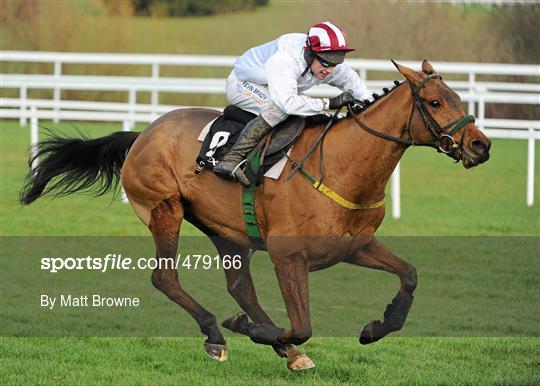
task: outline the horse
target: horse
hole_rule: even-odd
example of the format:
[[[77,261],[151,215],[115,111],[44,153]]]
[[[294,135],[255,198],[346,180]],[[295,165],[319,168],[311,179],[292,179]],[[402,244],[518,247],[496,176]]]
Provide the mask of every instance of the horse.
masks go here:
[[[368,344],[402,328],[413,301],[413,294],[418,281],[415,267],[397,256],[376,239],[375,234],[385,215],[383,202],[385,187],[393,171],[406,149],[416,146],[429,146],[461,163],[466,169],[488,161],[491,142],[474,124],[474,117],[465,115],[459,96],[447,86],[428,61],[423,60],[421,72],[393,62],[405,80],[358,113],[349,107],[349,114],[335,122],[319,145],[321,151],[312,153],[303,163],[301,171],[314,173],[324,165],[325,180],[306,181],[301,172],[284,179],[293,168],[293,162],[288,163],[278,180],[267,179],[256,188],[256,215],[264,246],[273,264],[290,323],[290,328],[277,327],[259,304],[250,272],[248,255],[251,247],[242,212],[242,186],[238,183],[220,178],[208,171],[196,174],[194,161],[200,148],[197,138],[202,128],[219,115],[218,111],[202,108],[178,109],[163,115],[141,132],[118,132],[98,139],[53,137],[39,143],[35,155],[41,162],[28,176],[21,192],[20,202],[26,206],[44,194],[64,195],[87,189],[98,196],[112,189],[120,182],[136,214],[153,235],[158,260],[176,257],[181,222],[186,219],[211,238],[220,255],[241,255],[243,263],[239,269],[224,269],[228,291],[244,312],[224,321],[222,326],[249,337],[254,342],[272,346],[279,356],[288,358],[287,367],[293,371],[315,367],[310,358],[296,347],[307,341],[312,335],[309,306],[308,273],[342,262],[385,271],[399,276],[400,288],[381,319],[364,325],[359,338],[361,344]],[[227,359],[227,346],[214,315],[203,307],[181,287],[177,270],[158,266],[151,274],[151,283],[193,317],[206,337],[203,348],[211,358],[221,362]],[[290,153],[290,160],[300,160],[324,131],[321,123],[313,127],[305,128]]]

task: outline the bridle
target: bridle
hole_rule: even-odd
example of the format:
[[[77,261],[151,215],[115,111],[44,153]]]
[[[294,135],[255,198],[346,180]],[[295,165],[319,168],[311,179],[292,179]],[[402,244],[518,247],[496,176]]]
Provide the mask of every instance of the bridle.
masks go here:
[[[354,112],[350,104],[348,107],[348,111],[358,125],[367,132],[378,137],[407,146],[428,146],[434,148],[439,152],[443,153],[457,161],[460,161],[463,151],[463,143],[465,131],[462,131],[459,143],[458,144],[452,136],[469,123],[475,121],[474,115],[466,115],[441,127],[441,126],[428,110],[421,98],[419,94],[421,90],[428,81],[434,79],[443,79],[439,74],[430,74],[419,83],[416,87],[407,79],[413,96],[413,102],[407,125],[407,132],[410,139],[406,139],[389,135],[371,128],[362,122]],[[426,128],[433,136],[435,140],[428,142],[417,142],[411,132],[411,121],[415,111],[417,109]]]
[[[452,158],[458,162],[466,151],[463,147],[465,131],[462,132],[459,144],[452,137],[467,124],[476,120],[472,115],[466,115],[442,127],[426,108],[419,95],[420,91],[430,79],[443,79],[437,74],[429,74],[416,88],[409,80],[409,84],[413,97],[413,102],[407,125],[407,132],[410,139],[393,136],[373,129],[362,122],[354,112],[351,104],[347,106],[350,114],[358,125],[367,132],[378,137],[407,146],[427,146],[432,147]],[[327,186],[323,184],[324,175],[323,148],[322,143],[326,134],[337,117],[340,109],[337,109],[332,117],[327,123],[318,139],[314,142],[305,155],[300,161],[297,162],[285,155],[293,165],[289,174],[285,179],[286,183],[298,170],[306,180],[316,189],[343,207],[350,209],[365,210],[378,208],[384,205],[384,198],[376,202],[368,204],[360,204],[349,201]],[[412,117],[417,108],[419,113],[426,128],[430,131],[434,138],[432,142],[417,142],[412,135],[411,128]],[[320,150],[320,179],[316,179],[303,167],[304,163],[318,145]]]

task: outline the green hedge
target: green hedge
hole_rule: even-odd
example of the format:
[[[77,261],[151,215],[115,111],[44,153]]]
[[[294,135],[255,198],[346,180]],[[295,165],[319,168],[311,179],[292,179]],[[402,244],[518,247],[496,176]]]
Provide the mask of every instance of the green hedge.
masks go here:
[[[138,15],[161,16],[204,16],[243,10],[251,10],[258,6],[268,5],[268,0],[179,0],[175,1],[163,0],[133,0],[134,12]]]

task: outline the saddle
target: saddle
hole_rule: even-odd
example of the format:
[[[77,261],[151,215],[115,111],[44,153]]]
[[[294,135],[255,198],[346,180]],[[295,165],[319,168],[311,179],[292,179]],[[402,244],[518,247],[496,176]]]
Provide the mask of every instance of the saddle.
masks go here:
[[[215,120],[204,140],[197,161],[197,173],[205,169],[212,170],[235,143],[245,125],[257,116],[233,105],[229,105],[224,110],[223,114]],[[246,163],[245,174],[252,183],[259,184],[262,180],[263,175],[288,152],[305,127],[306,121],[304,117],[292,115],[271,130],[269,143],[267,135],[256,148],[261,150],[259,157],[262,162],[256,171],[252,163]],[[248,159],[255,154],[251,153]]]

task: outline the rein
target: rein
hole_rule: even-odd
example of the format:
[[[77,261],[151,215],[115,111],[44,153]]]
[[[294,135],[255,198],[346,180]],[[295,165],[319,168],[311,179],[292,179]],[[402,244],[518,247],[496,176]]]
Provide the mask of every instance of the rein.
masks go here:
[[[326,134],[334,122],[337,118],[340,111],[341,111],[341,107],[336,109],[334,113],[323,129],[322,133],[312,145],[307,152],[305,156],[301,160],[297,162],[293,162],[293,167],[288,175],[284,181],[287,182],[295,173],[303,168],[304,163],[310,156],[316,148],[323,140]],[[321,147],[321,153],[322,151],[322,145]]]
[[[371,128],[361,121],[353,111],[351,105],[347,105],[348,111],[354,120],[362,129],[371,134],[386,140],[398,143],[405,146],[427,146],[432,147],[452,158],[458,162],[464,150],[463,143],[465,131],[463,131],[458,145],[452,136],[469,123],[475,121],[474,115],[466,115],[441,127],[422,101],[419,94],[421,90],[429,80],[443,78],[437,74],[430,74],[420,82],[416,88],[409,80],[408,82],[414,99],[407,125],[407,130],[410,140],[390,135]],[[384,205],[384,198],[372,204],[358,204],[347,200],[322,183],[324,172],[322,153],[322,142],[327,132],[337,116],[338,109],[324,128],[320,136],[310,148],[306,155],[298,162],[291,159],[286,155],[294,167],[284,181],[286,182],[298,171],[316,189],[343,207],[350,209],[363,210],[377,208]],[[411,132],[411,126],[412,118],[417,108],[424,124],[434,137],[434,141],[421,143],[415,140]],[[306,159],[310,156],[317,146],[320,146],[321,154],[321,179],[317,181],[303,166]],[[454,155],[454,150],[458,150],[458,156]]]
[[[348,111],[358,125],[367,132],[380,138],[407,146],[427,146],[435,148],[439,152],[441,152],[458,161],[463,151],[463,142],[465,131],[463,131],[458,145],[452,136],[467,124],[475,121],[474,115],[466,115],[442,127],[428,110],[422,101],[419,94],[421,90],[428,81],[432,79],[442,79],[440,75],[436,74],[430,74],[415,88],[409,80],[408,82],[414,99],[408,121],[407,128],[407,132],[411,140],[401,138],[389,135],[371,128],[361,121],[353,111],[351,105],[348,105]],[[417,142],[414,138],[411,132],[411,122],[415,109],[417,109],[426,128],[431,132],[434,137],[434,141],[421,143]],[[459,152],[459,156],[454,156],[453,151],[457,149]]]

